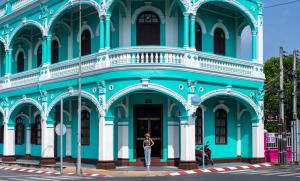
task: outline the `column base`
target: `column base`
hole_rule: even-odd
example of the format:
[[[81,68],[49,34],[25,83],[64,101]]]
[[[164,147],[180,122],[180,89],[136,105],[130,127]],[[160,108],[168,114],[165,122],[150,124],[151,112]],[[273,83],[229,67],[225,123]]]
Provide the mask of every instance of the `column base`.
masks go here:
[[[116,167],[115,162],[116,161],[98,161],[97,165],[96,166],[97,169],[107,169],[105,170],[114,169]]]
[[[116,165],[119,166],[129,166],[129,159],[118,158],[117,162],[116,160]]]
[[[16,157],[14,156],[3,156],[2,159],[3,162],[12,162],[16,161]]]
[[[242,158],[243,163],[244,162],[247,162],[252,164],[259,163],[263,163],[267,161],[263,158]]]
[[[67,156],[63,158],[63,161],[66,162],[73,162],[74,160],[71,156]]]
[[[56,162],[55,158],[41,158],[40,163],[40,165],[51,165],[56,164]]]
[[[25,160],[31,160],[31,155],[30,154],[26,154],[24,157]]]
[[[186,170],[197,169],[198,167],[197,163],[194,161],[180,161],[178,167],[180,169]]]

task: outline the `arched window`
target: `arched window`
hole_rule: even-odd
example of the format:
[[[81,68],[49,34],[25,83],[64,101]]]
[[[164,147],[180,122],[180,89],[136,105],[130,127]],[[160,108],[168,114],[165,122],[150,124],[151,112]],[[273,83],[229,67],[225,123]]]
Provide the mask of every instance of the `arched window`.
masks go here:
[[[148,11],[146,11],[139,15],[138,19],[137,17],[136,28],[137,34],[136,36],[137,40],[136,44],[139,45],[160,45],[160,20],[158,16],[152,12]]]
[[[89,145],[90,143],[90,113],[88,111],[84,110],[83,110],[81,114],[81,137],[82,145]]]
[[[195,129],[195,139],[197,145],[202,144],[203,139],[202,136],[202,109],[200,108],[198,108],[196,112],[196,116]]]
[[[41,117],[40,115],[36,116],[34,125],[33,123],[32,125],[31,123],[31,143],[34,144],[40,145],[41,143]]]
[[[224,31],[220,28],[217,28],[214,32],[214,53],[217,54],[221,55],[225,55],[225,48],[226,50],[225,43],[225,35]]]
[[[227,144],[227,113],[226,111],[222,109],[218,109],[215,113],[215,140],[216,144]]]
[[[42,63],[42,45],[40,45],[37,50],[37,67],[40,67]]]
[[[20,118],[20,117],[16,119],[15,132],[15,144],[20,145],[24,144],[24,126],[22,118]]]
[[[81,37],[81,45],[82,43],[81,50],[81,54],[82,56],[87,55],[91,53],[91,34],[89,30],[87,29],[83,31]]]
[[[19,52],[17,58],[17,73],[25,71],[24,70],[24,66],[25,60],[24,61],[25,56],[24,58],[24,53],[23,52]]]
[[[51,64],[57,63],[59,59],[59,44],[57,40],[53,40],[51,44]]]
[[[195,25],[195,39],[196,37],[195,41],[196,41],[195,43],[197,52],[198,51],[202,51],[202,30],[199,24],[197,22]]]

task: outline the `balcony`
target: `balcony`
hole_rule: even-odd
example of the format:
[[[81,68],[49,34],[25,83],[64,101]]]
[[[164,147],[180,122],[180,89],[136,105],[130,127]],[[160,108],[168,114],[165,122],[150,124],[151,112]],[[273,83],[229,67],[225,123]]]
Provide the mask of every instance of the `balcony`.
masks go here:
[[[4,16],[16,11],[33,3],[34,2],[36,2],[36,0],[12,0],[8,1],[6,0],[2,0],[4,1],[0,2],[0,18],[4,17]]]
[[[82,57],[82,71],[83,75],[89,72],[101,70],[108,68],[119,67],[126,67],[129,69],[133,69],[137,67],[152,67],[164,69],[165,67],[169,67],[178,69],[192,69],[203,73],[216,74],[214,75],[234,76],[238,78],[261,80],[264,80],[263,68],[261,64],[253,62],[231,58],[204,53],[177,48],[161,47],[154,47],[137,47],[114,49]],[[10,77],[4,77],[0,79],[0,90],[22,86],[29,86],[32,84],[48,80],[60,80],[60,78],[71,78],[77,76],[79,68],[79,58],[70,60],[59,63],[20,73],[11,75]]]

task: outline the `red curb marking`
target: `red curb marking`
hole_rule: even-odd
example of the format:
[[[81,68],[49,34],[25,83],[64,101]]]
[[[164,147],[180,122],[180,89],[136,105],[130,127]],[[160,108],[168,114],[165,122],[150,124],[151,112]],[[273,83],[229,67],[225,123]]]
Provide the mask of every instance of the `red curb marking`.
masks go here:
[[[229,167],[219,168],[212,168],[206,169],[209,171],[213,173],[226,171],[237,170],[244,170],[258,168],[270,167],[274,165],[275,164],[269,163],[263,163],[261,164],[248,165],[242,166]],[[199,173],[200,174],[205,172],[205,170],[200,169],[196,169],[194,170],[190,170],[194,172],[186,171],[182,171],[170,173],[169,173],[164,176],[177,176],[181,175],[194,174],[193,172]],[[258,165],[259,166],[254,166],[254,165]]]
[[[192,170],[195,171],[197,173],[203,173],[203,171],[199,169],[195,169],[197,170]]]
[[[226,170],[224,171],[231,171],[231,169],[226,167],[222,169]]]
[[[219,171],[213,168],[209,168],[211,169],[207,169],[214,173]]]

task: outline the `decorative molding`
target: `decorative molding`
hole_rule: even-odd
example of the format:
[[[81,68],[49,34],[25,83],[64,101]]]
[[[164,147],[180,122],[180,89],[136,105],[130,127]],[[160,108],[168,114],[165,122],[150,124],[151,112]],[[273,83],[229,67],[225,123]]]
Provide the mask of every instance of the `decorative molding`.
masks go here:
[[[78,91],[77,90],[73,90],[70,94],[70,91],[63,93],[58,96],[52,101],[48,107],[47,111],[45,115],[48,116],[50,112],[53,108],[60,100],[65,98],[67,97],[74,96],[78,95]],[[81,92],[82,96],[86,98],[92,102],[97,108],[100,117],[104,115],[104,111],[101,106],[97,98],[91,94],[87,92],[83,91]]]
[[[156,84],[149,83],[147,89],[152,90],[153,90],[164,93],[165,94],[172,97],[182,104],[183,107],[185,107],[185,109],[190,109],[190,105],[187,102],[182,96],[175,92],[163,86]],[[107,102],[106,108],[104,109],[108,110],[113,103],[121,97],[127,94],[141,89],[145,89],[145,88],[141,82],[140,84],[136,84],[125,88],[121,90],[112,96]]]
[[[230,111],[230,110],[228,106],[227,107],[224,103],[220,103],[213,108],[213,112],[215,112],[220,109],[222,109],[226,111],[228,114]]]
[[[154,13],[159,17],[162,24],[165,24],[165,18],[164,14],[160,9],[153,6],[150,5],[152,4],[146,4],[146,5],[139,8],[135,10],[135,11],[132,16],[132,24],[135,24],[136,22],[137,17],[143,12],[148,11],[150,11]]]
[[[7,118],[10,118],[11,115],[14,110],[20,105],[28,103],[32,104],[42,113],[43,113],[43,109],[41,105],[35,100],[31,98],[23,98],[19,100],[14,103],[14,104],[10,109],[8,113]]]
[[[16,28],[15,27],[9,38],[7,42],[9,48],[11,45],[12,41],[20,30],[27,26],[30,26],[31,25],[36,27],[41,31],[42,35],[42,36],[46,36],[46,31],[44,27],[39,23],[37,21],[29,20],[24,23],[19,24]]]
[[[213,26],[211,31],[210,34],[212,36],[214,36],[215,31],[217,28],[221,28],[224,32],[225,34],[225,38],[228,39],[229,39],[229,32],[227,28],[223,23],[222,20],[219,19],[217,23]]]
[[[199,24],[201,28],[202,34],[206,34],[207,32],[207,30],[205,24],[202,19],[198,16],[196,16],[196,23],[198,23]]]
[[[83,25],[80,33],[78,32],[77,38],[77,42],[79,42],[83,32],[86,30],[88,30],[90,32],[91,38],[92,39],[94,39],[94,34],[92,29],[91,26],[88,25],[86,21],[82,23],[84,24]]]
[[[97,10],[99,18],[101,15],[103,10],[101,8],[99,4],[94,0],[69,0],[66,4],[56,11],[56,12],[51,18],[47,26],[46,31],[47,33],[51,33],[52,29],[53,28],[55,24],[55,20],[60,17],[60,16],[63,12],[68,10],[69,8],[81,3],[82,4],[87,4],[92,6]]]
[[[250,98],[243,94],[239,92],[232,90],[229,94],[226,89],[220,89],[218,90],[212,91],[201,96],[201,98],[202,102],[206,101],[206,100],[215,96],[222,95],[228,95],[233,96],[237,98],[241,99],[248,103],[253,109],[256,115],[254,116],[258,116],[260,115],[260,111],[259,108]]]

